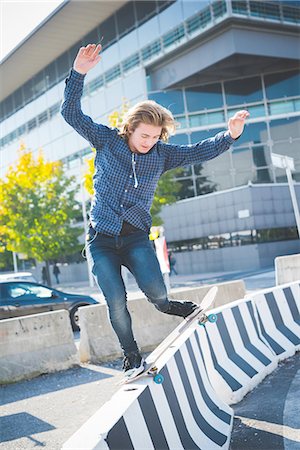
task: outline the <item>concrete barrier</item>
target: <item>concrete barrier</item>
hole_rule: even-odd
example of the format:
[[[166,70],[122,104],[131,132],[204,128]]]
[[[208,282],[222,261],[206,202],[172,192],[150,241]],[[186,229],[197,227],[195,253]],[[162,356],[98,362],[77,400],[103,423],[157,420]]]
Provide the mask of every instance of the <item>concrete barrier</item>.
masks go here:
[[[158,385],[146,377],[123,387],[63,445],[63,450],[120,449],[154,450],[173,449],[179,450],[190,449],[228,449],[232,427],[233,413],[232,409],[218,398],[212,388],[206,372],[202,356],[195,335],[196,326],[184,332],[177,342],[166,351],[156,363],[165,380],[163,384]],[[214,324],[207,324],[208,327],[214,327]]]
[[[289,283],[300,280],[300,254],[291,255],[278,257],[275,258],[275,265],[276,285],[279,285]]]
[[[103,361],[121,356],[120,347],[117,339],[112,329],[107,316],[107,310],[106,305],[96,305],[79,308],[79,317],[81,329],[81,336],[79,349],[80,357],[80,361],[85,362],[89,361],[96,362]],[[150,351],[166,338],[169,334],[180,322],[180,318],[163,314],[155,309],[156,308],[144,298],[141,298],[128,301],[128,307],[132,317],[134,335],[142,351]],[[221,305],[245,296],[245,288],[243,280],[236,281],[217,284],[218,290],[214,305]],[[211,286],[207,285],[188,289],[184,288],[175,290],[170,294],[170,298],[175,299],[190,300],[200,304]]]
[[[114,397],[88,420],[63,446],[63,450],[130,449],[156,450],[161,449],[228,449],[232,426],[233,412],[228,405],[240,401],[245,394],[256,386],[263,378],[277,367],[278,360],[293,354],[300,345],[300,287],[299,282],[259,292],[252,296],[210,311],[219,314],[216,324],[207,323],[205,327],[200,327],[196,324],[185,332],[157,361],[157,367],[165,379],[163,385],[156,385],[152,380],[145,377],[120,389]]]
[[[0,333],[1,337],[0,348],[0,384],[9,383],[33,377],[41,374],[59,370],[64,370],[79,363],[78,353],[75,346],[68,311],[58,311],[2,320],[0,322]]]
[[[274,355],[267,344],[261,340],[255,316],[255,312],[252,304],[250,300],[240,300],[224,307],[211,310],[218,315],[218,320],[215,327],[207,327],[204,329],[198,329],[196,337],[199,347],[204,355],[204,359],[209,378],[213,387],[220,398],[225,402],[229,404],[234,404],[241,400],[245,394],[254,388],[267,375],[272,372],[277,365]]]
[[[257,311],[258,319],[258,324],[261,338],[274,352],[278,361],[282,360],[293,355],[300,347],[300,282],[298,282],[280,286],[262,291],[251,296],[252,301]]]

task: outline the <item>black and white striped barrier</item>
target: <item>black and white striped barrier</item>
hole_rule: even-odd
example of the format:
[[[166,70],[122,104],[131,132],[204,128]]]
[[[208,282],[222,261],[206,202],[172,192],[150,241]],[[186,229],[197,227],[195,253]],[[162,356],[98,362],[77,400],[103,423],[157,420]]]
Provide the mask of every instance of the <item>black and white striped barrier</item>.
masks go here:
[[[228,449],[232,427],[233,413],[232,409],[218,398],[209,381],[205,368],[195,329],[191,329],[186,331],[176,343],[176,347],[170,348],[157,363],[164,380],[163,384],[155,384],[151,378],[144,377],[134,383],[124,386],[93,416],[63,445],[63,450],[120,449],[154,450],[163,449],[200,449],[205,450]],[[213,328],[215,324],[209,324],[205,326]]]
[[[300,349],[300,281],[288,284],[279,286],[272,289],[265,290],[250,297],[257,312],[257,319],[260,331],[261,338],[272,350],[276,356],[277,362],[293,355],[295,351]]]
[[[198,345],[201,346],[208,375],[213,387],[220,398],[228,404],[236,403],[242,399],[246,393],[253,389],[266,375],[272,372],[277,365],[274,355],[266,343],[261,339],[255,316],[254,306],[250,300],[239,300],[219,309],[212,310],[218,317],[217,326],[198,330]]]
[[[219,315],[216,324],[207,323],[205,328],[197,326],[193,329],[189,329],[165,352],[157,363],[159,369],[165,380],[161,385],[155,384],[151,378],[142,378],[134,383],[124,386],[64,444],[63,450],[141,449],[145,450],[172,449],[200,449],[205,450],[228,449],[232,427],[233,411],[228,405],[239,401],[267,375],[276,368],[278,361],[294,354],[300,347],[300,285],[299,282],[256,293],[250,297],[211,311]]]

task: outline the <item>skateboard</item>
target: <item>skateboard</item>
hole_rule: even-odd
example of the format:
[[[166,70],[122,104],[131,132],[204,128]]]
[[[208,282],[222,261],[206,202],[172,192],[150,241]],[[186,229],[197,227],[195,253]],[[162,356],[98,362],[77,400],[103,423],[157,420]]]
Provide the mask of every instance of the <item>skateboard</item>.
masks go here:
[[[159,371],[156,365],[158,359],[162,356],[165,351],[169,349],[182,334],[186,330],[198,321],[199,326],[205,326],[206,321],[213,323],[217,321],[217,314],[212,314],[206,315],[206,312],[213,302],[219,289],[215,286],[209,290],[196,310],[180,324],[149,356],[144,363],[144,371],[136,375],[125,377],[117,384],[121,385],[128,384],[141,378],[147,376],[152,376],[155,383],[159,384],[163,383],[164,379],[163,375],[159,373]]]

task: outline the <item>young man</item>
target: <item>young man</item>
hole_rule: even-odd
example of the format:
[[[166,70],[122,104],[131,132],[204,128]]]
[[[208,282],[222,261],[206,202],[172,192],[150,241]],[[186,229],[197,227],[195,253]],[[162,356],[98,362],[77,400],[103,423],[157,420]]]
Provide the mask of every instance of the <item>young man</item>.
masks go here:
[[[214,137],[192,145],[180,146],[165,143],[170,133],[175,131],[175,122],[171,112],[152,101],[140,102],[129,110],[120,130],[110,128],[104,125],[94,123],[91,118],[83,114],[80,104],[85,74],[99,62],[101,45],[89,44],[79,50],[69,77],[66,81],[65,96],[61,111],[65,120],[96,149],[94,183],[95,193],[92,202],[90,214],[90,224],[86,248],[94,276],[106,299],[111,323],[118,338],[124,354],[124,367],[127,377],[143,371],[143,362],[132,332],[131,318],[127,308],[126,292],[121,273],[121,265],[126,266],[134,276],[140,288],[149,300],[161,312],[186,318],[193,313],[197,305],[191,302],[169,301],[160,268],[148,235],[151,225],[150,209],[158,180],[163,173],[176,167],[199,163],[213,158],[227,150],[242,133],[245,120],[250,114],[246,111],[239,111],[228,121],[228,131],[219,133]]]

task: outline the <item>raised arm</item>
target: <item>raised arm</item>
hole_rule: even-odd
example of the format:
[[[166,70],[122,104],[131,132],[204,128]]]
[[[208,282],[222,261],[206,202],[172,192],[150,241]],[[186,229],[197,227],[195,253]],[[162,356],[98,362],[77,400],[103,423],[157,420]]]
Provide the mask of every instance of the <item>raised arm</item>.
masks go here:
[[[70,75],[66,80],[66,85],[64,93],[64,100],[61,109],[61,113],[67,123],[70,125],[96,149],[101,147],[109,136],[111,129],[105,125],[97,124],[88,116],[83,113],[81,109],[81,98],[83,90],[84,79],[87,72],[93,68],[100,61],[101,57],[99,53],[101,50],[101,45],[90,44],[85,47],[81,47],[75,59]]]
[[[73,69],[77,72],[83,75],[87,74],[89,70],[90,70],[97,65],[101,58],[100,54],[101,48],[101,44],[95,45],[97,44],[90,44],[85,47],[81,47],[77,54],[73,64]]]
[[[172,169],[176,167],[180,167],[192,164],[197,164],[215,158],[230,148],[233,143],[242,133],[244,128],[245,122],[249,115],[249,112],[245,110],[240,110],[228,121],[228,127],[227,131],[221,132],[212,137],[191,145],[177,145],[160,143],[166,155],[165,164],[165,171]]]

